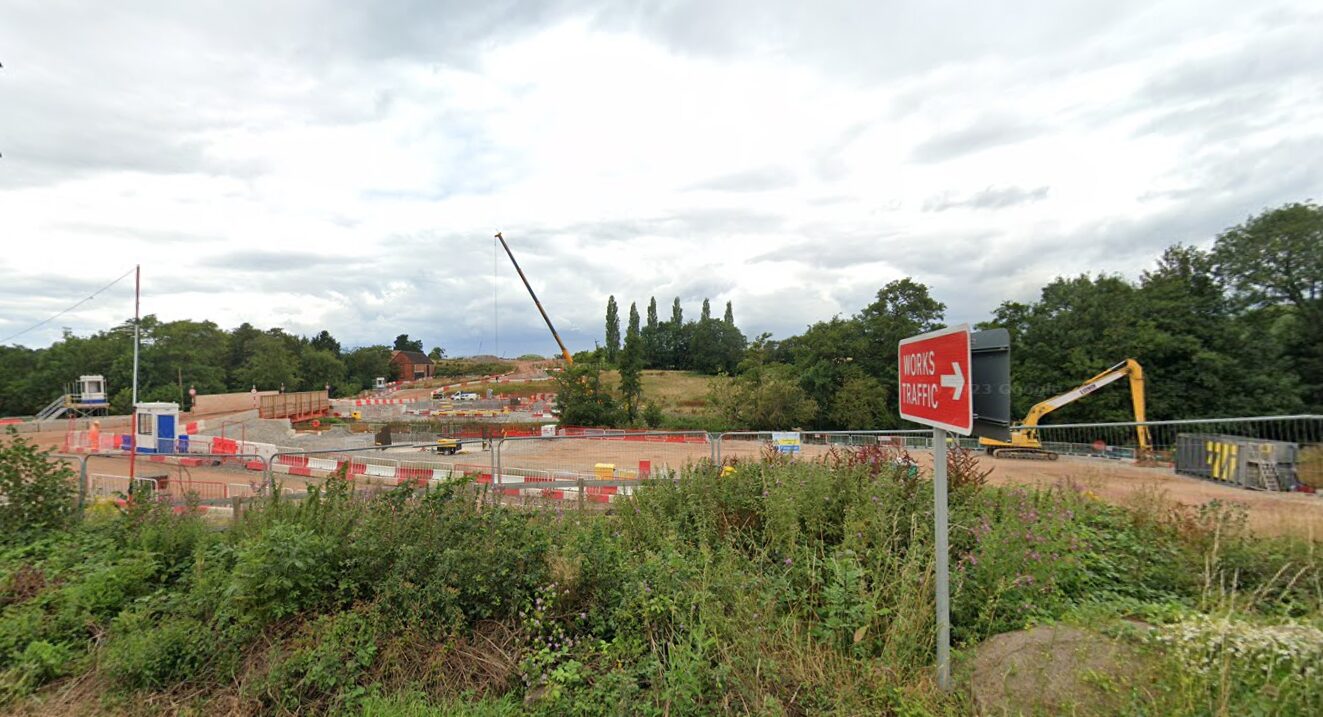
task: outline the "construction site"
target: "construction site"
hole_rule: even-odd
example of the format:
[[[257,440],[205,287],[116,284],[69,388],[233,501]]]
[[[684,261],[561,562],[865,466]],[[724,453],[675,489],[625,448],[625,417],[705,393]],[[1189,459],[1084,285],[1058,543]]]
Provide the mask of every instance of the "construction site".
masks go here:
[[[559,350],[560,360],[512,360],[507,374],[460,377],[449,381],[429,377],[431,368],[409,372],[415,380],[377,379],[375,388],[353,397],[330,398],[327,391],[284,392],[268,391],[192,396],[192,411],[181,412],[178,403],[139,403],[133,416],[109,416],[108,388],[102,375],[82,375],[32,419],[5,421],[79,467],[81,494],[90,500],[124,500],[137,489],[223,516],[236,514],[242,501],[280,490],[298,496],[317,483],[338,475],[370,489],[467,479],[488,487],[493,500],[536,505],[606,505],[648,480],[676,478],[684,468],[702,463],[729,466],[774,455],[790,460],[823,461],[837,451],[883,446],[893,460],[932,470],[932,436],[920,430],[739,432],[728,433],[644,431],[560,425],[553,373],[574,366],[574,360],[503,236],[496,234]],[[952,445],[984,457],[994,484],[1031,486],[1080,485],[1103,500],[1123,504],[1160,491],[1182,506],[1224,501],[1246,505],[1252,526],[1265,534],[1323,535],[1323,417],[1313,415],[1147,420],[1145,373],[1138,361],[1130,358],[1035,406],[1000,439],[955,436]],[[1122,380],[1129,386],[1132,423],[1044,424],[1047,415]],[[426,360],[396,351],[402,362]]]
[[[249,499],[277,489],[294,494],[306,492],[307,486],[340,475],[368,489],[466,479],[490,486],[492,499],[537,505],[576,504],[606,505],[646,480],[675,478],[684,467],[706,462],[730,466],[778,454],[790,460],[821,461],[835,451],[880,444],[923,470],[931,469],[931,438],[923,431],[742,433],[654,432],[560,426],[554,418],[554,395],[543,391],[520,400],[494,395],[462,400],[432,397],[464,389],[460,383],[434,387],[399,386],[360,399],[328,400],[323,392],[199,397],[198,406],[257,400],[256,409],[181,414],[175,404],[141,404],[135,418],[92,414],[95,398],[64,399],[72,408],[69,417],[15,424],[15,428],[79,467],[88,500],[124,500],[137,484],[183,504],[194,498],[201,509],[231,516],[239,499]],[[1323,535],[1323,500],[1312,490],[1323,478],[1323,416],[1287,416],[1238,419],[1083,425],[1035,425],[1033,456],[1006,457],[973,438],[954,442],[984,458],[994,484],[1043,487],[1076,484],[1105,500],[1124,505],[1158,491],[1180,504],[1195,506],[1215,500],[1246,505],[1253,528],[1267,534]],[[478,377],[471,382],[541,383],[548,379],[542,370],[531,370],[502,377]],[[1027,445],[1026,428],[1016,440]]]

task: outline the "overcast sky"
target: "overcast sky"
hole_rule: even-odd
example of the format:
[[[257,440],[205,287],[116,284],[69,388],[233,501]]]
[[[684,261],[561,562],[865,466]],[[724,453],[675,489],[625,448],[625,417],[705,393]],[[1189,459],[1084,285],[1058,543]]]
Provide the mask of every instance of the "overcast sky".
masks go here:
[[[141,263],[144,313],[313,333],[325,327],[348,345],[388,342],[400,332],[466,355],[498,347],[503,355],[556,350],[506,257],[494,255],[493,232],[503,231],[572,350],[600,341],[606,295],[666,307],[678,295],[691,317],[709,296],[717,313],[729,299],[746,334],[792,335],[814,321],[859,311],[885,282],[908,275],[931,286],[951,322],[984,320],[1003,299],[1030,300],[1056,275],[1104,271],[1135,277],[1170,243],[1201,243],[1266,207],[1323,195],[1323,7],[1316,1],[805,2],[794,0],[628,2],[340,0],[323,2],[2,0],[0,24],[0,338],[21,332]],[[65,326],[85,335],[132,316],[132,281],[11,342],[47,346]]]

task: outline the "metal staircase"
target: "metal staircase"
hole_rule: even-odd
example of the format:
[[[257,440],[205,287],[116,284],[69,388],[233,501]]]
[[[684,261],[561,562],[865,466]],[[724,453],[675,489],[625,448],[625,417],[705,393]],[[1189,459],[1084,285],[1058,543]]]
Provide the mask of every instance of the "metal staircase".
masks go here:
[[[36,421],[52,420],[61,417],[68,409],[71,403],[71,396],[67,394],[59,397],[36,415]]]
[[[1258,447],[1258,456],[1251,460],[1257,467],[1261,487],[1265,490],[1276,491],[1281,491],[1277,465],[1276,454],[1271,444],[1263,444]]]

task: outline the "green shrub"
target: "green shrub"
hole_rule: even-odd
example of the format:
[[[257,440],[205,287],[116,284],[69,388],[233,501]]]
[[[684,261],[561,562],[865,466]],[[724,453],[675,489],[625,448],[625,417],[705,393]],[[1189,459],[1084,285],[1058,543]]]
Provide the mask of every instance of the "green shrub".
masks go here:
[[[0,496],[4,497],[0,504],[0,545],[26,543],[36,536],[68,525],[77,512],[77,473],[63,461],[52,461],[49,457],[50,451],[40,451],[32,442],[22,437],[11,427],[7,439],[0,442]]]
[[[68,647],[38,640],[29,643],[18,656],[11,668],[0,673],[0,705],[12,698],[25,696],[47,682],[64,674],[70,666],[71,652]]]
[[[7,609],[0,613],[0,670],[14,665],[28,645],[45,637],[43,621],[44,611],[40,605],[28,603],[22,606]]]
[[[75,616],[85,614],[94,619],[104,621],[113,617],[132,600],[149,593],[158,586],[156,579],[160,567],[153,555],[140,552],[109,559],[107,563],[95,568],[80,580],[69,584],[62,590],[65,610]]]
[[[176,578],[187,570],[192,561],[195,550],[202,544],[216,540],[213,533],[203,521],[201,515],[190,511],[177,515],[168,504],[143,502],[136,505],[129,515],[130,523],[125,540],[128,546],[137,548],[156,556],[164,573],[171,578]]]
[[[303,525],[292,523],[276,523],[257,536],[244,541],[237,548],[229,593],[236,614],[242,618],[263,621],[280,619],[324,603],[335,586],[337,570],[333,541]]]
[[[269,707],[290,712],[305,711],[333,707],[335,712],[341,712],[356,705],[368,692],[362,682],[365,671],[372,665],[377,653],[377,617],[371,610],[322,616],[307,624],[298,639],[310,642],[275,661],[266,675],[255,684],[256,697]]]
[[[198,679],[212,656],[216,638],[205,624],[188,617],[154,616],[136,612],[123,614],[112,626],[111,638],[106,646],[102,662],[103,669],[121,686],[132,689],[162,689],[189,679]]]

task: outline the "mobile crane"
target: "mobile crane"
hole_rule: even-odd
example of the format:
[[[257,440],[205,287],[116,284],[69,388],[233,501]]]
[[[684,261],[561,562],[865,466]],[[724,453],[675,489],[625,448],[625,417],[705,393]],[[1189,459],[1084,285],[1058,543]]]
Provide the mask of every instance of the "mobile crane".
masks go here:
[[[1043,448],[1037,430],[1040,420],[1046,415],[1124,377],[1128,377],[1136,423],[1142,424],[1146,421],[1143,369],[1137,361],[1129,358],[1094,376],[1078,387],[1043,401],[1033,406],[1019,427],[1012,431],[1010,443],[984,437],[980,437],[980,445],[991,455],[998,458],[1038,459],[1055,460],[1059,457],[1057,453]],[[1136,428],[1139,456],[1141,460],[1152,454],[1152,445],[1148,427],[1140,424]]]
[[[572,356],[559,336],[548,315],[538,299],[529,282],[514,257],[500,231],[494,235],[500,242],[507,254],[528,291],[546,324],[558,345],[568,368],[574,365]]]

